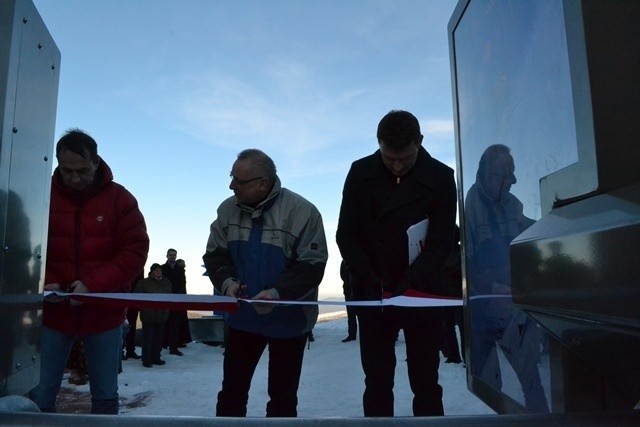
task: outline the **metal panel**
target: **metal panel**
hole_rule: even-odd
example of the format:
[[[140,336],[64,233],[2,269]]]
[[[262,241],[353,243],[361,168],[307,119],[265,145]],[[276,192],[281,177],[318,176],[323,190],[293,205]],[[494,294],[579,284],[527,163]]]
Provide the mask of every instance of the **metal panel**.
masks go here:
[[[548,329],[562,345],[557,348],[557,356],[562,359],[554,374],[557,408],[565,411],[590,409],[613,410],[633,408],[640,400],[640,314],[638,307],[640,294],[640,183],[627,188],[590,198],[555,210],[515,239],[511,247],[513,294],[513,300]],[[576,399],[580,394],[588,397]]]
[[[43,284],[45,251],[47,241],[51,170],[59,73],[60,53],[33,4],[30,0],[3,1],[0,17],[0,41],[1,69],[0,102],[2,114],[0,149],[0,334],[2,341],[0,352],[0,395],[26,393],[39,382],[39,355],[37,347],[41,322],[41,295]]]
[[[189,319],[189,324],[191,335],[194,341],[198,341],[206,343],[220,343],[224,342],[224,320],[222,316],[204,316],[200,318],[193,318]]]
[[[99,415],[30,413],[0,413],[0,424],[15,426],[57,426],[82,425],[101,426],[172,427],[178,425],[182,427],[202,427],[211,426],[244,427],[248,426],[309,427],[331,426],[338,427],[359,427],[363,425],[379,427],[390,427],[445,426],[449,427],[472,426],[492,427],[505,426],[533,427],[544,426],[580,427],[585,426],[640,426],[640,410],[614,413],[549,414],[545,415],[499,415],[428,417],[365,418],[336,418],[327,413],[327,418],[320,419],[302,418],[260,418],[256,417],[240,418],[217,417],[167,416],[134,416],[122,415],[115,417]]]
[[[611,410],[634,408],[640,399],[640,317],[638,313],[640,265],[640,155],[638,110],[640,103],[640,25],[640,2],[633,0],[606,2],[594,0],[549,0],[532,2],[461,0],[449,24],[460,214],[463,245],[468,373],[469,388],[498,412],[537,411],[536,406],[528,404],[526,394],[542,385],[554,411]]]

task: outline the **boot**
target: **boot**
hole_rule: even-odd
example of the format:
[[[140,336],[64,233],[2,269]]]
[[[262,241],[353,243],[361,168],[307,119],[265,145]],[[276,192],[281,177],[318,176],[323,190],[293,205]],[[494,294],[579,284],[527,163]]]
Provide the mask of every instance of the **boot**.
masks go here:
[[[82,373],[76,370],[70,370],[70,375],[67,381],[71,384],[78,385],[83,385],[87,384],[88,376],[88,375]]]

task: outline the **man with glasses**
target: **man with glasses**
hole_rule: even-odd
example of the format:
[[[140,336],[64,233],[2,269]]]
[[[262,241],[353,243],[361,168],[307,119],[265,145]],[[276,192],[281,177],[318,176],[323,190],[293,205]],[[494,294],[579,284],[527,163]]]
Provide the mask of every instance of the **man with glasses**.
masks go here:
[[[470,316],[474,332],[471,336],[471,371],[496,390],[502,390],[503,382],[500,352],[513,369],[522,388],[525,407],[532,412],[547,413],[549,409],[538,366],[541,348],[544,343],[544,337],[535,321],[514,305],[511,299],[510,242],[533,224],[534,220],[525,216],[523,204],[511,191],[511,187],[516,183],[514,158],[508,145],[494,144],[486,148],[480,159],[475,182],[470,188],[465,199],[465,237],[467,290],[470,296]]]
[[[321,215],[315,206],[300,196],[281,186],[273,160],[260,150],[249,149],[241,152],[232,167],[230,189],[235,193],[218,207],[217,218],[212,224],[206,250],[203,258],[208,275],[216,289],[224,295],[262,300],[275,299],[316,301],[328,256],[327,248]],[[266,408],[267,417],[297,417],[297,392],[307,334],[314,326],[318,313],[317,305],[295,305],[251,304],[241,300],[237,311],[227,316],[228,331],[224,359],[222,390],[218,394],[216,416],[246,417],[249,388],[256,367],[265,348],[269,346],[268,392],[270,398]]]
[[[444,295],[443,265],[453,245],[456,210],[456,192],[452,169],[432,158],[422,146],[423,139],[417,118],[407,111],[390,111],[379,123],[377,132],[378,148],[376,152],[353,163],[345,181],[337,233],[337,243],[351,274],[353,300],[381,300],[384,294],[399,295],[410,289],[432,294]],[[395,343],[401,328],[405,339],[409,379],[414,396],[413,409],[414,416],[430,416],[443,415],[442,389],[438,382],[439,353],[442,332],[441,323],[442,310],[438,308],[358,307],[357,314],[359,323],[361,360],[365,376],[365,390],[363,398],[364,416],[389,417],[394,415],[394,398],[393,391],[396,362]],[[428,218],[428,225],[421,253],[410,263],[408,229]]]

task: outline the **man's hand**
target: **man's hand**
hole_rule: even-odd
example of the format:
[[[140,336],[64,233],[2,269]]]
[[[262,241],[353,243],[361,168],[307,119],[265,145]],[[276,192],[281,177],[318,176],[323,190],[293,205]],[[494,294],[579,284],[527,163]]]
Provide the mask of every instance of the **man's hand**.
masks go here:
[[[255,295],[252,299],[257,300],[276,300],[280,299],[279,294],[275,288],[271,288],[262,291]],[[268,304],[252,303],[253,306],[257,313],[262,315],[270,313],[273,309],[274,305],[272,304]]]
[[[60,284],[56,283],[51,283],[44,286],[44,290],[47,291],[60,292],[61,288]],[[66,297],[62,297],[54,295],[50,295],[45,298],[46,302],[57,303],[64,301]]]
[[[241,283],[234,279],[232,279],[227,284],[224,291],[224,295],[235,298],[240,298],[245,296],[246,289],[246,285],[241,285]]]
[[[70,285],[69,290],[72,293],[91,293],[91,292],[83,282],[79,280],[76,280]],[[78,306],[84,304],[80,301],[74,300],[72,297],[70,300],[70,305],[73,306]]]

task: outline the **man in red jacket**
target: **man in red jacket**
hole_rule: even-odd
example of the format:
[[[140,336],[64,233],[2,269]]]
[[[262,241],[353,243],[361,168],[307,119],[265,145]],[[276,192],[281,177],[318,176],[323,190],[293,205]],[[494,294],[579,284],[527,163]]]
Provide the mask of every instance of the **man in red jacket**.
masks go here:
[[[77,129],[71,129],[59,140],[56,147],[57,166],[52,178],[48,244],[45,280],[45,290],[73,293],[128,292],[131,283],[146,263],[149,242],[144,219],[132,194],[119,184],[115,183],[110,168],[97,154],[97,144],[92,137]],[[122,326],[126,316],[126,308],[114,307],[78,301],[71,298],[55,297],[44,302],[41,342],[41,366],[40,383],[31,393],[31,397],[43,412],[55,412],[55,402],[60,386],[68,354],[75,337],[80,336],[84,342],[87,358],[92,405],[92,413],[117,414],[119,409],[117,375],[121,356]]]

